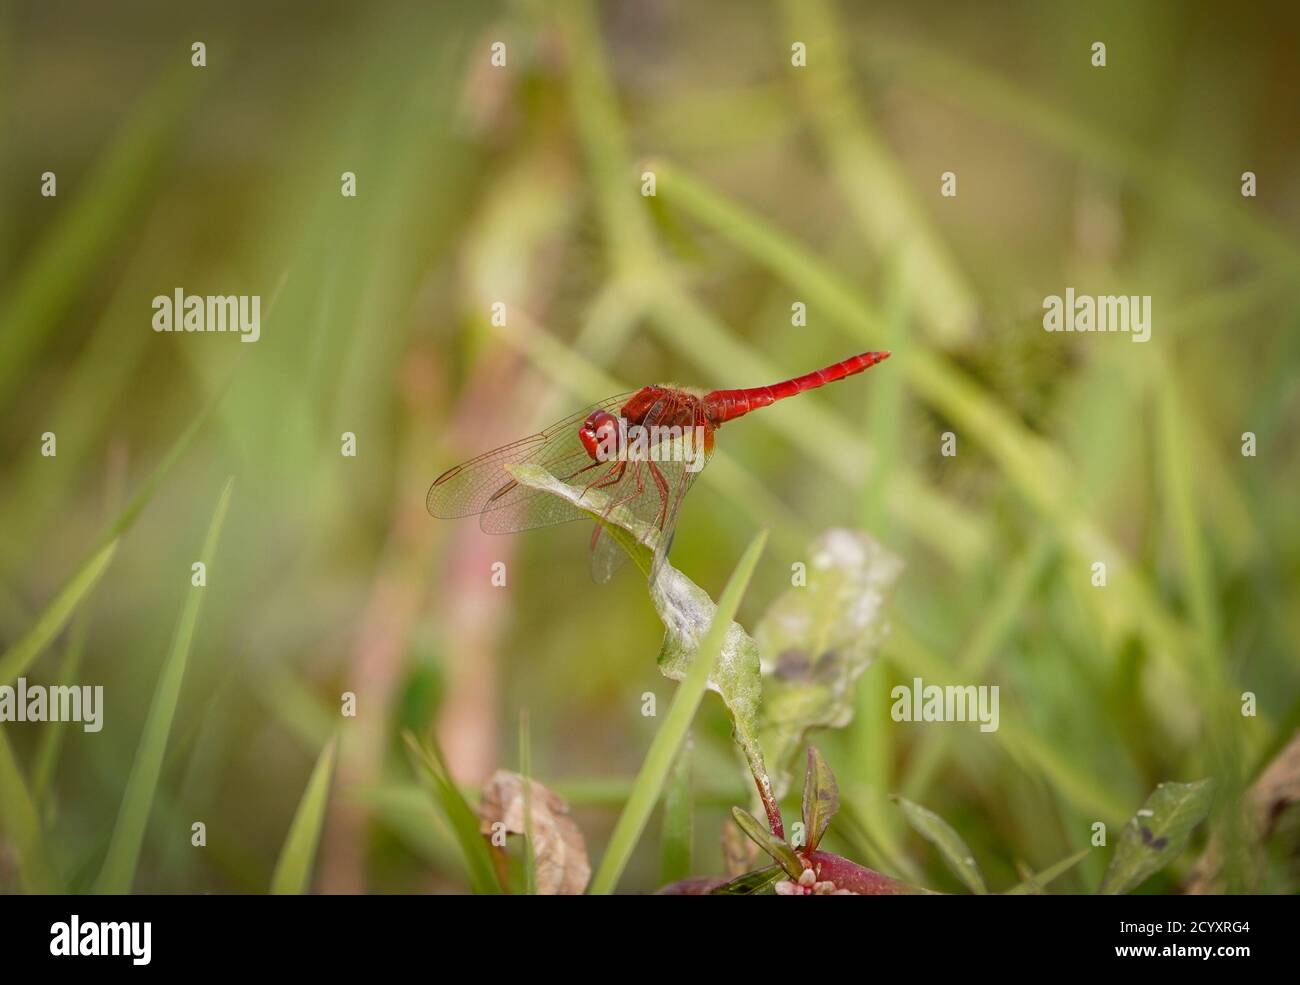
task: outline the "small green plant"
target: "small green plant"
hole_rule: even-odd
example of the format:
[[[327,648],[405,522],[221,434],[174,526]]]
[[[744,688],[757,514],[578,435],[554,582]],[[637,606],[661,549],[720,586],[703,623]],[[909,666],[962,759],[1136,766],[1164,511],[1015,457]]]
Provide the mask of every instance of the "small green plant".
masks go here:
[[[800,823],[788,837],[777,800],[789,785],[791,760],[812,729],[844,727],[853,719],[853,688],[887,634],[886,602],[902,564],[864,533],[833,528],[809,546],[810,570],[766,611],[753,638],[733,620],[766,538],[760,533],[742,556],[717,605],[682,573],[666,562],[649,586],[649,596],[666,629],[657,663],[665,675],[682,683],[669,713],[652,743],[590,887],[597,894],[612,892],[673,772],[674,788],[665,802],[666,851],[680,859],[691,854],[678,843],[690,834],[681,801],[689,792],[689,766],[680,761],[694,714],[706,689],[717,691],[732,718],[734,739],[753,780],[764,821],[740,806],[731,808],[734,825],[773,862],[729,878],[688,877],[672,880],[661,892],[670,894],[893,895],[931,892],[821,848],[840,803],[839,787],[829,764],[815,746],[807,745]],[[1193,828],[1209,814],[1211,783],[1163,784],[1125,829],[1099,891],[1127,892],[1182,851]],[[515,480],[578,506],[626,551],[642,574],[650,576],[657,533],[619,508],[610,510],[602,492],[572,487],[534,465],[512,467]],[[433,777],[438,798],[461,843],[477,891],[496,891],[511,882],[503,853],[496,853],[496,879],[489,879],[482,841],[475,833],[473,812],[450,780],[435,748],[406,739]],[[989,892],[980,867],[959,833],[933,810],[896,795],[906,822],[937,850],[955,877],[975,895]],[[568,814],[562,799],[538,786],[550,808],[539,815],[529,801],[535,782],[510,773],[508,788],[519,792],[514,813],[501,806],[503,780],[496,778],[485,791],[479,815],[502,823],[508,812],[515,819],[507,829],[520,834],[540,820],[554,830],[554,812]],[[558,848],[574,841],[581,849],[580,878],[552,878],[550,892],[582,891],[586,858],[580,835],[535,846],[529,830],[523,862],[525,892],[536,892],[535,869],[544,866],[561,873],[572,868],[573,851]],[[1086,848],[1007,890],[1010,894],[1037,893],[1088,856]],[[520,751],[527,770],[526,735]]]
[[[820,845],[839,806],[838,788],[832,771],[816,747],[809,745],[802,803],[802,834],[806,842],[797,846],[767,830],[749,813],[736,806],[731,813],[741,830],[777,863],[776,872],[769,867],[745,874],[712,889],[712,893],[721,895],[752,894],[769,889],[779,895],[892,895],[920,893],[924,891],[862,866],[840,855],[820,850]]]

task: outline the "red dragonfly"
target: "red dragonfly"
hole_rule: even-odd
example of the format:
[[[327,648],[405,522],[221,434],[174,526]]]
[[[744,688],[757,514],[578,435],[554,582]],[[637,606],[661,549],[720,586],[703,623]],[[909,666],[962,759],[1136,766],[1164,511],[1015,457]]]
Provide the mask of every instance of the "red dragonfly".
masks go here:
[[[642,538],[655,555],[649,578],[653,581],[667,553],[682,500],[713,452],[714,433],[725,423],[790,396],[857,374],[889,357],[887,350],[859,354],[811,373],[768,386],[703,393],[670,385],[652,385],[608,398],[544,429],[449,469],[434,481],[425,500],[429,513],[440,519],[479,515],[481,530],[498,535],[571,521],[587,515],[570,501],[517,482],[506,466],[526,464],[540,466],[556,478],[581,490],[584,498],[594,490],[591,510],[605,518],[621,507],[646,531]],[[607,582],[626,556],[598,523],[591,539],[591,571],[597,582]]]

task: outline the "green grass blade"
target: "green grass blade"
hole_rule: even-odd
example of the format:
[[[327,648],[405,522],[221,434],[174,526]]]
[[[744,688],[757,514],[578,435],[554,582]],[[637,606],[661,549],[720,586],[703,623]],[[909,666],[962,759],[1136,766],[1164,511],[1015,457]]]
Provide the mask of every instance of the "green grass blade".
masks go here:
[[[48,808],[47,797],[68,727],[68,723],[47,723],[33,768],[32,783],[32,793],[35,801],[44,808]],[[65,653],[58,672],[57,681],[61,686],[71,686],[80,667],[88,631],[87,611],[83,609],[77,615],[70,630]]]
[[[15,852],[20,883],[26,893],[49,893],[58,891],[58,883],[52,867],[48,860],[36,807],[4,731],[0,727],[0,829],[6,834],[6,840]]]
[[[1194,675],[1205,726],[1201,752],[1218,785],[1220,809],[1215,812],[1214,827],[1223,852],[1227,885],[1240,889],[1249,882],[1249,874],[1242,862],[1252,838],[1235,807],[1245,793],[1245,755],[1242,748],[1238,694],[1224,658],[1223,621],[1211,552],[1205,533],[1204,487],[1189,450],[1192,412],[1172,372],[1165,370],[1160,387],[1158,445],[1163,487],[1162,497],[1181,564],[1177,567],[1185,584],[1185,592],[1196,634],[1186,658],[1198,666]]]
[[[978,866],[965,843],[958,833],[939,815],[920,805],[896,795],[893,799],[902,807],[905,816],[914,829],[937,848],[953,873],[975,893],[982,895],[988,892]]]
[[[0,685],[12,684],[31,664],[60,632],[83,600],[87,597],[112,560],[119,543],[115,537],[86,561],[42,612],[31,629],[0,656]]]
[[[1091,848],[1086,848],[1037,873],[1011,889],[1006,891],[1005,895],[1035,894],[1041,892],[1045,887],[1078,864],[1091,852]]]
[[[191,587],[180,616],[170,652],[162,669],[127,783],[105,862],[96,885],[97,892],[122,894],[130,891],[143,841],[183,680],[206,587]],[[233,490],[234,477],[225,482],[207,531],[200,560],[210,570]]]
[[[337,739],[331,739],[321,751],[298,806],[272,876],[270,893],[276,895],[302,895],[308,888],[320,836],[324,823],[337,747]]]
[[[500,894],[502,890],[486,841],[480,832],[477,815],[450,777],[440,752],[435,745],[421,743],[408,731],[403,733],[403,738],[414,757],[424,768],[433,784],[433,792],[461,849],[461,854],[473,892],[477,894]]]
[[[685,678],[679,687],[663,723],[653,739],[624,809],[619,818],[591,887],[592,895],[606,895],[613,891],[661,793],[674,759],[680,749],[706,689],[708,680],[721,651],[725,635],[733,620],[766,541],[765,529],[753,538],[740,559],[720,598],[714,619]]]

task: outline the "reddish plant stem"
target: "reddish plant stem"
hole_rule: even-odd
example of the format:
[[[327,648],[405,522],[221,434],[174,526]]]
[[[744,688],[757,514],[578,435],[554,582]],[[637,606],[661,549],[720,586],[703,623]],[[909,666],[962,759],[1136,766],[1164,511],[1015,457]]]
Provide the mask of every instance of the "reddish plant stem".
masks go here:
[[[764,808],[771,833],[783,841],[785,837],[782,816],[772,791],[770,782],[766,775],[755,775],[755,782]]]

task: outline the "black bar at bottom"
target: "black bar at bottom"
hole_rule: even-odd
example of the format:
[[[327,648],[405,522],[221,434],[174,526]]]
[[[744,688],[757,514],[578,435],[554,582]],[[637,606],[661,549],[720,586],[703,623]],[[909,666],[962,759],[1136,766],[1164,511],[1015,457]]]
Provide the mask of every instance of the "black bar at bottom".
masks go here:
[[[827,897],[769,897],[770,902],[717,898],[617,897],[611,900],[447,897],[360,897],[131,896],[0,898],[0,957],[7,971],[30,970],[129,974],[287,970],[339,973],[412,965],[428,974],[499,974],[513,964],[550,963],[549,974],[602,966],[611,974],[659,967],[663,971],[714,963],[736,971],[774,962],[791,972],[790,963],[830,961],[874,975],[891,968],[927,974],[1013,966],[1025,970],[1081,970],[1128,965],[1185,970],[1194,965],[1229,972],[1256,961],[1289,961],[1297,924],[1293,897],[1039,896]]]

